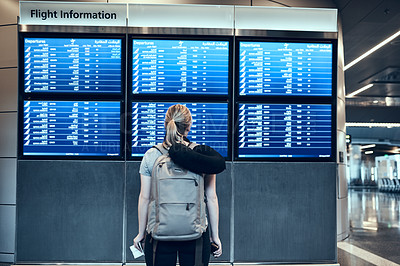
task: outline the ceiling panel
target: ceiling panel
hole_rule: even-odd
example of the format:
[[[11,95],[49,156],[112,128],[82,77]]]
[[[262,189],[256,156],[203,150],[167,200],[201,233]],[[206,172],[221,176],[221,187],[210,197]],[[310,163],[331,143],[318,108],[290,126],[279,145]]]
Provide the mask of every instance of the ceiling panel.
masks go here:
[[[398,145],[392,144],[394,145],[380,144],[376,144],[376,146],[375,147],[367,148],[362,149],[362,156],[365,157],[372,157],[383,156],[388,155],[399,154],[399,149]],[[371,154],[366,154],[364,153],[368,151],[373,151],[373,153]],[[363,142],[362,145],[363,147],[371,143],[367,143]]]
[[[400,12],[400,1],[396,0],[386,0],[381,2],[378,6],[363,19],[363,21],[367,22],[378,23],[385,23],[389,20],[397,16]],[[380,1],[375,1],[378,2]]]
[[[351,135],[352,139],[352,143],[359,142],[363,141],[373,143],[383,143],[396,145],[400,144],[400,128],[372,128],[352,127],[348,127],[346,131],[347,134]]]
[[[346,106],[348,107],[352,106],[365,107],[369,107],[373,106],[378,107],[395,107],[399,108],[400,106],[400,97],[353,97],[351,98],[346,98]],[[369,111],[366,108],[365,111]]]
[[[352,0],[334,0],[335,4],[336,2],[336,7],[341,10],[345,8],[351,1]]]
[[[395,33],[399,30],[400,20],[400,14],[397,15],[388,20],[384,23],[371,22],[367,22],[363,21],[359,23],[350,31],[344,34],[345,58],[346,64],[350,62],[378,44]]]
[[[400,97],[400,84],[375,84],[374,86],[364,92],[358,94],[362,97],[366,96],[369,97],[381,97],[382,95],[383,94],[392,97]],[[395,119],[399,122],[400,122],[399,116]]]
[[[343,31],[345,66],[347,64],[399,30],[400,20],[400,0],[366,0],[353,0],[349,1],[341,0],[336,0],[343,26]],[[371,82],[369,78],[389,67],[400,67],[400,40],[397,39],[393,44],[388,44],[352,67],[345,72],[346,95],[357,90]],[[358,97],[385,97],[389,96],[396,97],[400,96],[399,85],[391,83],[392,84],[377,84],[373,87],[357,96]]]
[[[377,8],[382,1],[372,0],[364,0],[360,1],[354,0],[348,3],[343,9],[340,9],[340,14],[342,15],[343,23],[343,29],[344,33],[345,33],[351,29],[361,21],[365,17],[376,8]]]
[[[400,108],[396,106],[389,107],[375,106],[362,107],[358,106],[346,106],[346,122],[363,122],[386,123],[398,123],[400,116]]]
[[[376,74],[381,72],[389,67],[400,67],[400,46],[393,46],[389,45],[382,48],[372,55],[366,58],[359,63],[345,71],[346,95],[368,84],[369,78]],[[384,97],[388,96],[384,90],[378,96]],[[369,94],[364,94],[365,96]]]

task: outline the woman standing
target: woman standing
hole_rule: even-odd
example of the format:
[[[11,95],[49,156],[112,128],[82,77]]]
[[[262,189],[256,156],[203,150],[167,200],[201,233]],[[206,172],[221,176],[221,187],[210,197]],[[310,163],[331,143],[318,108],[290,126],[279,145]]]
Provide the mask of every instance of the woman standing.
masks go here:
[[[213,252],[214,257],[219,257],[222,253],[222,246],[219,237],[218,227],[219,223],[219,209],[218,200],[216,192],[216,173],[222,172],[225,168],[225,159],[210,147],[203,145],[196,146],[193,150],[188,147],[190,143],[187,138],[192,122],[191,113],[187,107],[179,104],[170,107],[166,113],[165,124],[166,133],[163,144],[163,147],[168,150],[171,158],[175,163],[187,169],[200,174],[204,175],[205,193],[207,201],[206,205],[208,210],[209,225],[211,226],[211,239],[208,228],[202,235],[203,248],[202,261],[204,265],[208,265],[210,250],[210,238],[219,248]],[[182,241],[157,241],[157,246],[153,255],[152,238],[148,231],[145,241],[145,258],[147,266],[176,266],[177,254],[179,257],[179,262],[181,266],[195,266],[196,240]],[[134,240],[135,247],[140,250],[139,243],[144,239],[148,220],[148,209],[150,201],[151,185],[151,173],[156,160],[162,153],[157,149],[153,147],[146,152],[142,160],[139,171],[141,179],[141,186],[138,205],[138,211],[139,231]]]

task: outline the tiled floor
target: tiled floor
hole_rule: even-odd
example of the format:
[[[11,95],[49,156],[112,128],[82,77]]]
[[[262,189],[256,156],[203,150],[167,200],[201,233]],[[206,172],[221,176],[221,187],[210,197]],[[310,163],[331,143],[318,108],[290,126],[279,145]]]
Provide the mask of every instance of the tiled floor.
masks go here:
[[[342,266],[395,265],[400,265],[400,194],[390,193],[383,193],[376,190],[365,190],[351,189],[349,192],[349,215],[351,231],[349,238],[345,242],[346,245],[355,247],[352,254],[338,247],[338,261]]]

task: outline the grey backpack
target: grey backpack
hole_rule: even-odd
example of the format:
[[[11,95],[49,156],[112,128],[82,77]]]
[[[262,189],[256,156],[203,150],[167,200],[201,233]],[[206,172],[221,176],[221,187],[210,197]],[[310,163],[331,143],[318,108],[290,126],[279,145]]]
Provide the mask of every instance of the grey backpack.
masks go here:
[[[163,154],[156,159],[152,172],[152,176],[151,195],[148,212],[147,232],[151,233],[152,237],[157,240],[172,241],[183,241],[196,239],[201,237],[202,233],[206,231],[207,225],[206,211],[204,191],[204,177],[185,169],[175,164],[162,144],[154,146]],[[193,149],[198,144],[192,143],[188,146]]]

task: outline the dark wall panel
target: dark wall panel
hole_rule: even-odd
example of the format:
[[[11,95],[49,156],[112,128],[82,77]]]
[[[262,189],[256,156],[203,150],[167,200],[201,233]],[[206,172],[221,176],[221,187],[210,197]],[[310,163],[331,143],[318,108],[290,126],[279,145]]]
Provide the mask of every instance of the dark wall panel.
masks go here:
[[[17,200],[17,262],[122,262],[122,241],[127,242],[126,257],[128,262],[136,262],[128,249],[137,233],[137,203],[140,190],[140,178],[138,172],[140,162],[132,162],[60,161],[18,161]],[[230,261],[232,200],[234,202],[234,259],[237,263],[241,261],[292,262],[334,262],[336,258],[336,163],[272,163],[228,162],[226,171],[217,176],[217,189],[220,207],[220,235],[223,245],[223,256],[216,261]],[[126,198],[127,228],[126,235],[123,235],[125,164],[126,166]]]
[[[143,257],[139,259],[134,260],[133,256],[129,248],[133,243],[133,238],[137,235],[138,231],[138,199],[140,191],[140,177],[139,172],[140,162],[127,162],[126,175],[127,175],[126,182],[126,199],[127,221],[127,231],[126,240],[127,244],[126,255],[127,253],[126,260],[128,262],[135,262],[144,261]]]
[[[16,262],[47,262],[51,261],[76,262],[122,262],[124,175],[124,162],[68,161],[18,161],[17,188],[17,239]]]
[[[233,166],[234,180],[234,239],[235,243],[234,252],[235,261],[259,261],[284,263],[285,262],[332,262],[336,261],[336,163],[238,163]]]
[[[231,168],[231,163],[227,163],[227,169],[222,173],[217,176],[217,191],[220,209],[220,219],[219,232],[223,247],[223,254],[219,259],[211,259],[216,262],[223,261],[229,261],[230,255],[230,238],[231,206],[232,195]],[[126,251],[127,257],[127,262],[135,262],[144,261],[143,258],[135,260],[134,259],[128,247],[133,244],[133,238],[137,235],[138,229],[137,210],[138,198],[140,191],[140,181],[139,170],[140,162],[127,162],[127,197],[126,201],[127,207],[127,237],[126,235],[127,247]]]

